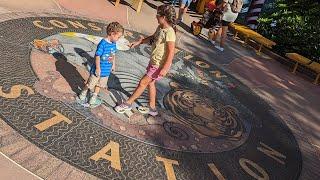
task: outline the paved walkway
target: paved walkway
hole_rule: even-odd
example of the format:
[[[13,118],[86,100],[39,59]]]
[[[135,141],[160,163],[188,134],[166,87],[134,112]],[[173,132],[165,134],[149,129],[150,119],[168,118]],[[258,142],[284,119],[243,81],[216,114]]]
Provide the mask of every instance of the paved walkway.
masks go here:
[[[200,151],[205,151],[206,148],[222,152],[239,146],[238,156],[230,156],[232,160],[244,164],[254,162],[259,165],[255,170],[259,172],[261,176],[266,176],[262,172],[266,171],[270,179],[274,179],[279,176],[288,177],[288,173],[301,170],[300,179],[319,179],[320,173],[318,167],[320,156],[320,109],[320,87],[312,84],[311,80],[300,74],[296,75],[289,73],[288,68],[267,55],[257,56],[251,48],[241,46],[239,42],[228,40],[228,46],[224,53],[219,52],[206,41],[195,37],[186,31],[188,25],[195,18],[188,15],[185,19],[186,26],[179,27],[177,46],[182,50],[176,56],[184,60],[189,58],[194,63],[190,63],[190,69],[198,73],[196,66],[204,68],[201,73],[206,74],[206,63],[211,65],[207,72],[214,71],[215,80],[208,79],[207,83],[214,83],[218,84],[222,82],[236,98],[243,105],[233,104],[239,110],[244,104],[255,116],[259,116],[263,125],[267,127],[264,132],[260,132],[266,146],[262,145],[258,139],[252,150],[246,142],[250,134],[242,133],[245,138],[235,143],[231,140],[224,149],[215,148],[208,146],[201,146]],[[101,22],[119,21],[129,30],[133,33],[132,38],[138,37],[137,32],[144,34],[152,34],[156,26],[155,7],[162,2],[146,0],[142,9],[142,13],[138,14],[130,7],[123,5],[116,8],[109,1],[96,0],[86,1],[82,0],[32,1],[0,1],[1,22],[20,17],[37,16],[41,17],[50,16],[54,13],[61,14],[67,18],[72,16],[85,17],[85,19]],[[92,179],[96,177],[108,177],[103,174],[96,173],[96,171],[83,168],[85,164],[75,164],[73,160],[58,150],[59,145],[54,142],[47,144],[36,138],[34,133],[28,134],[29,130],[19,129],[20,125],[7,120],[1,120],[0,143],[0,151],[25,168],[45,179]],[[107,108],[106,115],[111,120],[105,123],[101,117],[100,122],[104,127],[114,129],[119,128],[120,134],[133,137],[141,141],[150,143],[157,142],[163,147],[183,151],[183,147],[176,144],[180,141],[175,141],[171,144],[164,141],[146,138],[145,134],[148,130],[142,131],[140,129],[134,130],[134,126],[129,126],[125,123],[118,125],[119,121],[115,119],[113,125],[108,123],[112,121]],[[285,162],[289,169],[281,171],[281,167],[275,166],[269,161],[264,164],[256,159],[249,161],[240,158],[247,152],[255,153],[254,148],[258,153],[262,146],[268,150],[267,145],[284,156],[267,153],[267,157],[276,158],[278,162]],[[212,174],[208,171],[199,170],[200,176],[233,177],[233,174],[224,174],[230,172],[225,162],[220,162],[224,155],[212,156],[216,164],[210,166]],[[18,173],[28,173],[4,158],[0,158],[0,164],[8,164],[4,169],[2,165],[0,171],[13,172],[12,176],[16,177]],[[43,75],[35,66],[37,59],[49,59],[54,57],[32,51],[31,61],[34,65],[34,70],[38,77],[49,78],[55,77],[55,75],[49,76]],[[49,86],[40,82],[35,90],[52,99],[63,101],[63,99],[56,99],[55,94],[45,93],[45,89],[40,89]],[[180,166],[184,167],[186,171],[175,168],[176,176],[181,178],[187,175],[190,167],[179,161]],[[11,82],[20,81],[6,76],[2,80],[4,91],[9,89]],[[149,165],[155,171],[150,176],[157,174],[168,175],[173,172]],[[243,121],[243,128],[249,130],[253,133],[259,133],[254,131],[256,123]],[[248,92],[247,99],[243,97],[247,87],[265,101],[258,104],[255,96]],[[250,168],[246,165],[245,171],[237,169],[234,175],[244,177],[243,172],[250,174]],[[141,55],[140,60],[147,53],[146,49],[131,53],[131,57]],[[164,152],[159,152],[159,148],[151,151],[152,155],[156,154],[174,158]],[[279,132],[273,139],[267,138],[272,130],[278,128]],[[286,127],[280,123],[285,123],[290,129],[294,136],[282,134],[280,132],[287,132]],[[130,174],[138,179],[143,177],[143,173],[148,174],[148,172]],[[211,163],[204,159],[197,166],[206,169],[201,165]],[[179,69],[180,65],[176,63],[176,73],[186,72]],[[182,154],[176,154],[176,158],[191,161],[191,159],[182,158]],[[175,163],[165,159],[156,159],[160,162]],[[226,75],[228,80],[221,80],[216,77]],[[56,86],[62,86],[66,82],[59,80]],[[160,135],[150,133],[148,137],[156,138]],[[80,122],[76,127],[91,126]],[[238,85],[239,90],[231,90],[234,84]],[[86,73],[79,70],[80,75],[85,79]],[[0,104],[12,102],[0,99]],[[206,144],[204,139],[199,138],[202,144]],[[131,58],[124,53],[122,58]],[[303,160],[299,162],[299,151]],[[68,89],[66,88],[65,93],[68,99]],[[78,44],[78,40],[68,39]],[[139,144],[140,148],[150,148]],[[56,66],[53,64],[45,68],[50,68]],[[1,116],[8,117],[3,111]],[[132,158],[130,154],[130,161],[137,162]],[[81,42],[83,49],[87,46]],[[7,42],[3,38],[0,43]],[[96,117],[104,115],[96,113]],[[191,143],[191,151],[195,150]],[[268,123],[268,118],[271,118],[268,125],[263,123]],[[169,142],[168,137],[162,138]],[[94,137],[99,139],[93,134],[89,138]],[[38,147],[45,147],[45,151]],[[102,146],[97,146],[96,151]],[[139,72],[131,72],[135,75]],[[228,100],[228,94],[224,97]],[[197,172],[193,172],[196,178]],[[218,144],[222,142],[213,141]],[[6,57],[7,53],[1,56]],[[117,77],[122,78],[118,73]],[[126,129],[133,129],[132,132]],[[262,158],[261,154],[256,155]],[[39,69],[44,68],[39,65]],[[24,138],[29,138],[30,142]],[[49,137],[48,142],[52,142]],[[243,149],[244,153],[239,152]],[[173,80],[175,74],[173,71]],[[130,87],[121,87],[125,89]],[[219,92],[220,90],[210,92]],[[267,102],[269,106],[263,103]],[[95,130],[100,132],[99,128]],[[121,147],[125,145],[120,143]],[[37,57],[32,60],[33,56]],[[34,156],[37,158],[29,158]]]
[[[22,178],[29,180],[37,180],[41,178],[39,178],[29,171],[17,164],[5,155],[4,154],[0,152],[0,164],[1,162],[0,177],[1,179],[12,180],[17,180]]]

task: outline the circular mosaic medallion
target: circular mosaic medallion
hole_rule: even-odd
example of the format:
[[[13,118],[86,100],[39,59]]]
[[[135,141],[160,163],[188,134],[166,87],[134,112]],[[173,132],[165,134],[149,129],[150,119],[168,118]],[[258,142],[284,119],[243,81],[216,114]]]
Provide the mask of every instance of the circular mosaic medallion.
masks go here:
[[[255,95],[251,90],[222,69],[181,49],[176,49],[173,64],[167,76],[157,83],[157,106],[160,114],[155,117],[140,113],[136,108],[148,105],[148,94],[147,90],[135,103],[133,110],[119,115],[113,110],[114,106],[131,96],[145,72],[150,58],[151,46],[142,45],[134,49],[125,48],[127,43],[144,36],[136,32],[126,30],[123,38],[116,44],[119,49],[116,55],[116,71],[110,75],[106,89],[102,89],[99,95],[101,104],[93,108],[84,107],[76,101],[76,95],[80,92],[89,76],[90,67],[95,61],[94,56],[97,45],[104,35],[105,24],[78,19],[34,17],[7,21],[0,23],[2,28],[0,32],[1,37],[0,100],[0,115],[6,122],[33,143],[57,157],[81,169],[101,178],[140,179],[161,179],[165,178],[188,179],[210,179],[214,178],[237,179],[259,178],[270,179],[290,179],[298,177],[301,169],[301,156],[297,143],[289,129],[281,121],[268,105]]]

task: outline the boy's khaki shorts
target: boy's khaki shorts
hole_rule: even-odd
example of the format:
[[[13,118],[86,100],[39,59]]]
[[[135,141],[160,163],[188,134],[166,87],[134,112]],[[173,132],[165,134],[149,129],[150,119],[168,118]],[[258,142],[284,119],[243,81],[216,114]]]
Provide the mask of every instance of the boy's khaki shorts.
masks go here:
[[[100,87],[101,88],[105,88],[107,86],[108,78],[109,77],[98,77],[94,75],[90,75],[89,79],[88,80],[88,88],[93,91],[96,86]]]

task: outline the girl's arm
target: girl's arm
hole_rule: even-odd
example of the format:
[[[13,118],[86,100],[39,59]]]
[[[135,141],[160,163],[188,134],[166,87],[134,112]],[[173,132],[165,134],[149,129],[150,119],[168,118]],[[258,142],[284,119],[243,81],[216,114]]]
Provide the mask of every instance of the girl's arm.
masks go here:
[[[149,43],[152,39],[153,39],[154,35],[152,35],[146,38],[142,39],[141,44]]]
[[[141,38],[137,41],[131,44],[130,47],[131,48],[133,48],[141,44],[149,43],[154,37],[155,34],[158,30],[159,26],[154,34],[146,38]]]
[[[101,73],[100,64],[100,56],[96,56],[95,61],[96,70],[95,73],[97,77],[99,77]]]
[[[164,77],[168,72],[171,66],[173,60],[175,48],[175,42],[173,41],[169,41],[165,44],[167,44],[167,55],[165,63],[162,68],[159,74],[160,76]]]
[[[141,44],[149,43],[150,41],[153,37],[153,36],[153,35],[146,38],[142,38],[137,41],[130,44],[130,48],[133,48],[140,45]]]
[[[142,38],[137,41],[133,42],[130,46],[130,48],[133,48],[141,44],[148,43],[152,40],[150,39],[153,39],[154,35],[153,35],[151,36],[150,36],[146,38]]]

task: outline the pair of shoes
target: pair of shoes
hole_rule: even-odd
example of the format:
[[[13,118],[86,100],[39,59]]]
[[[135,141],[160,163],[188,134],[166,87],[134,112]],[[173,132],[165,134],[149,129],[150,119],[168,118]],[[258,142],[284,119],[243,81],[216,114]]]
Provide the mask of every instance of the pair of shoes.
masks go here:
[[[224,48],[218,45],[216,45],[215,48],[216,48],[220,51],[223,52],[224,50]]]
[[[122,114],[123,113],[126,111],[130,111],[132,108],[132,106],[131,105],[126,103],[123,103],[115,107],[115,111]]]
[[[87,96],[87,92],[89,91],[82,91],[79,96],[78,95],[79,100],[83,102],[86,101]],[[97,94],[93,93],[90,97],[89,102],[90,105],[92,105],[96,103],[97,99]]]
[[[215,45],[215,41],[210,39],[211,40],[209,40],[211,44]]]
[[[154,109],[150,107],[147,107],[142,106],[138,107],[139,112],[143,114],[148,114],[152,116],[157,116],[159,114],[156,108]]]

